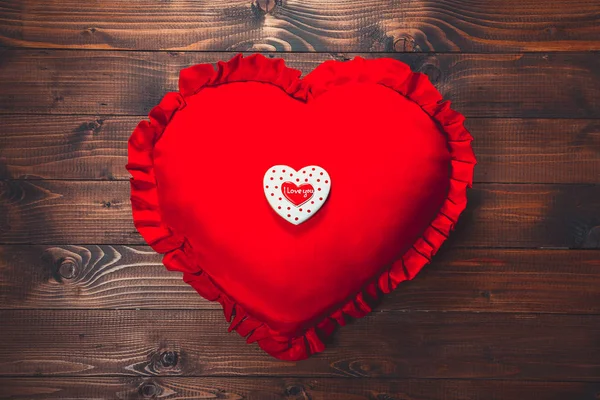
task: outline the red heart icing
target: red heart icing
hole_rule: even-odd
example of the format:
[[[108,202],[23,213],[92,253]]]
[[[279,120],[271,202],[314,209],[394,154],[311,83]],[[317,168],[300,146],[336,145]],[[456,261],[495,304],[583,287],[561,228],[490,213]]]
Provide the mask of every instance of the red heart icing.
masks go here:
[[[314,193],[314,187],[310,184],[302,184],[299,186],[292,182],[284,182],[281,186],[281,190],[285,198],[286,198],[295,205],[299,206],[309,201],[313,197]]]
[[[239,55],[227,62],[219,62],[216,70],[208,63],[181,70],[179,92],[168,93],[149,115],[150,121],[141,121],[130,138],[128,170],[131,174],[131,197],[135,226],[156,252],[163,253],[166,268],[184,273],[183,279],[203,296],[222,305],[231,328],[278,359],[299,360],[324,349],[324,340],[349,317],[361,317],[370,312],[382,293],[389,293],[401,282],[413,278],[443,244],[466,205],[466,190],[471,186],[475,159],[471,146],[472,137],[463,126],[464,117],[453,110],[423,74],[413,73],[407,65],[389,58],[367,60],[357,57],[348,62],[326,61],[301,80],[299,71],[286,67],[283,60],[254,55],[245,58]],[[321,208],[302,224],[294,225],[285,220],[268,204],[263,187],[264,173],[274,165],[287,165],[298,171],[309,165],[321,166],[331,177],[331,189]],[[301,193],[288,193],[289,207],[297,207],[306,200]],[[309,188],[299,182],[283,182],[282,188]]]

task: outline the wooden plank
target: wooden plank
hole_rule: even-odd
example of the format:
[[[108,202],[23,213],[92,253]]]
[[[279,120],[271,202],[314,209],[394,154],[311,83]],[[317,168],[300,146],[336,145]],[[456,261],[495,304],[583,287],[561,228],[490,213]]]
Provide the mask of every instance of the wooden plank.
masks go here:
[[[41,2],[34,0],[3,0],[0,4],[1,31],[0,43],[13,46],[52,48],[174,50],[267,50],[292,51],[583,51],[600,49],[600,20],[597,1],[591,0],[547,0],[542,8],[536,0],[498,0],[475,2],[457,0],[437,1],[385,1],[381,0],[316,2],[312,0],[285,0],[278,4],[273,0],[235,0],[224,2],[172,0],[167,5],[151,0],[138,0],[126,4],[117,0],[98,2],[81,2],[74,0],[54,0]]]
[[[384,297],[377,309],[381,311],[448,311],[561,313],[600,314],[600,253],[592,251],[553,250],[443,249],[415,280],[405,283],[393,293]],[[220,309],[220,305],[203,299],[181,279],[181,274],[167,271],[161,263],[162,256],[153,252],[148,246],[48,246],[10,245],[0,247],[0,309],[73,309]]]
[[[545,247],[600,248],[600,185],[477,184],[469,194],[470,203],[449,240],[451,246],[466,247]],[[63,244],[77,243],[112,244],[144,244],[142,239],[134,228],[131,215],[129,183],[124,181],[24,181],[0,180],[0,243]]]
[[[530,119],[477,119],[467,119],[465,125],[474,137],[473,146],[478,162],[475,171],[475,181],[480,182],[551,183],[600,183],[600,124],[598,120]]]
[[[0,312],[2,322],[0,354],[4,362],[0,364],[0,376],[140,376],[163,375],[204,376],[342,376],[394,378],[502,378],[524,380],[598,381],[600,377],[600,316],[537,314],[380,312],[355,321],[338,332],[327,350],[307,360],[293,363],[276,360],[260,350],[256,344],[249,345],[236,333],[227,333],[227,324],[221,311],[169,310],[21,310]],[[166,358],[177,363],[165,369],[162,360]]]
[[[127,163],[127,140],[137,123],[145,117],[118,117],[7,115],[0,118],[0,130],[3,140],[0,144],[0,179],[96,179],[103,180],[128,179],[129,175],[123,166]],[[475,182],[546,183],[600,183],[600,123],[596,120],[550,119],[502,119],[474,118],[467,120],[466,125],[475,138],[473,144],[478,160],[475,176]]]
[[[87,51],[6,50],[1,54],[0,73],[0,113],[87,114],[145,115],[157,103],[167,91],[176,90],[179,70],[190,65],[230,59],[235,53],[190,53]],[[600,77],[596,72],[600,67],[600,59],[595,53],[553,54],[450,54],[428,55],[412,53],[397,54],[387,53],[360,53],[366,57],[392,57],[408,63],[414,70],[426,73],[447,99],[452,100],[455,109],[470,117],[497,117],[600,118]],[[321,53],[281,54],[289,66],[307,73],[324,60],[353,58],[356,54],[334,55]]]
[[[307,400],[389,400],[399,399],[440,400],[513,400],[517,399],[560,400],[570,399],[585,400],[596,400],[600,387],[599,383],[515,381],[501,380],[393,379],[291,378],[212,378],[201,377],[122,378],[118,377],[102,378],[93,377],[77,378],[0,378],[3,394],[0,398],[20,398],[26,395],[28,399],[111,399],[115,398],[136,399],[150,398],[181,399],[264,400],[274,399]]]

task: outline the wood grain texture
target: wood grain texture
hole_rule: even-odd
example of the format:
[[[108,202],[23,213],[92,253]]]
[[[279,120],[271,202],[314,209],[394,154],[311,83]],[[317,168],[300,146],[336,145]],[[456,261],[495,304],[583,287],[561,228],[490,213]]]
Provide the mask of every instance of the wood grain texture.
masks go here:
[[[499,380],[494,381],[434,379],[384,379],[300,378],[242,378],[182,377],[138,378],[104,377],[62,378],[0,378],[0,385],[3,390],[0,399],[18,399],[25,398],[37,400],[46,399],[139,399],[156,398],[168,400],[185,399],[262,400],[447,400],[510,400],[525,399],[548,400],[597,400],[600,390],[600,383],[515,381]]]
[[[203,0],[135,1],[0,0],[0,322],[0,399],[196,399],[275,400],[600,400],[600,216],[600,3],[596,0],[328,0],[234,0],[222,2]],[[448,243],[418,276],[383,298],[375,312],[338,331],[326,351],[295,364],[276,360],[228,329],[220,307],[201,298],[174,273],[163,268],[160,256],[146,246],[132,224],[125,144],[136,123],[169,91],[176,90],[179,71],[189,65],[227,60],[240,51],[284,58],[287,65],[307,73],[326,59],[393,57],[426,74],[454,108],[466,116],[478,161],[468,207]]]
[[[93,49],[190,50],[364,51],[574,51],[600,50],[600,20],[597,1],[591,0],[546,0],[542,8],[537,0],[496,0],[481,2],[458,0],[435,1],[431,0],[393,1],[374,0],[350,1],[283,0],[278,4],[273,0],[236,0],[224,2],[173,0],[166,4],[149,0],[138,0],[126,4],[117,0],[98,2],[81,2],[74,0],[53,0],[49,1],[23,0],[19,1],[3,0],[0,4],[1,31],[0,43],[12,46],[52,48]]]
[[[156,105],[167,91],[177,90],[178,73],[182,68],[198,63],[206,63],[229,59],[236,53],[194,53],[34,50],[6,50],[0,54],[0,113],[146,115],[151,108]],[[469,117],[584,118],[600,118],[600,59],[594,53],[558,54],[450,54],[428,55],[412,53],[397,54],[387,53],[360,53],[365,57],[392,57],[407,63],[415,70],[426,73],[444,96],[453,102],[453,108]],[[326,59],[350,59],[358,54],[335,55],[320,53],[268,54],[284,58],[288,66],[307,73]]]
[[[459,221],[456,230],[449,238],[450,246],[467,247],[545,247],[600,248],[600,185],[478,184],[469,194],[469,205]],[[6,180],[0,182],[0,243],[46,244],[145,244],[133,225],[131,214],[129,182],[121,181],[104,181]]]
[[[559,313],[600,314],[600,253],[592,251],[552,250],[443,249],[414,280],[404,283],[393,294],[385,295],[377,311],[446,311]],[[220,305],[203,299],[181,279],[181,274],[167,271],[161,263],[162,256],[145,246],[14,246],[0,246],[0,309],[220,309]]]
[[[600,123],[596,120],[549,120],[527,119],[468,119],[464,124],[474,136],[473,146],[478,162],[475,171],[475,179],[479,182],[551,183],[600,183]]]
[[[76,179],[121,180],[128,179],[130,174],[123,168],[127,161],[127,141],[134,128],[143,117],[118,117],[7,115],[0,118],[0,130],[2,137],[0,144],[0,179]],[[475,138],[473,145],[478,162],[475,172],[475,182],[526,183],[600,183],[600,123],[596,120],[550,119],[512,119],[474,118],[466,120],[466,126]]]
[[[600,381],[600,316],[537,314],[379,312],[355,321],[337,332],[327,350],[307,360],[293,363],[277,360],[260,350],[256,344],[249,345],[236,333],[227,333],[227,324],[221,311],[195,310],[65,310],[0,311],[3,326],[0,335],[3,345],[0,349],[0,376],[141,376],[166,375],[201,376],[336,376],[406,378],[503,378],[520,380]]]

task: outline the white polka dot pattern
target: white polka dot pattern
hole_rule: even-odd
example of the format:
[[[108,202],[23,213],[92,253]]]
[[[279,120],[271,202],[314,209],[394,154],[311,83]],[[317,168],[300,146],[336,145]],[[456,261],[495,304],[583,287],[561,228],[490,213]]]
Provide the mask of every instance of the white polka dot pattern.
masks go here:
[[[263,183],[264,192],[268,202],[275,212],[288,222],[297,225],[307,220],[319,210],[326,200],[329,194],[331,185],[331,179],[328,173],[321,167],[312,165],[305,167],[298,171],[286,165],[277,165],[268,169],[264,176]]]

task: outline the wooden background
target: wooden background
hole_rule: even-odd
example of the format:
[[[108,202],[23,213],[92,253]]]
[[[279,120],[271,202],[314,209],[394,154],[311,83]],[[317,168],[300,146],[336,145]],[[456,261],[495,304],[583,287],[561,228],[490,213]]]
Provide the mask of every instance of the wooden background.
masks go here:
[[[375,400],[594,400],[600,399],[600,38],[600,0],[284,0],[280,2],[261,0],[0,0],[0,398],[39,399],[89,398]],[[134,127],[168,90],[175,90],[179,70],[192,64],[227,60],[237,52],[260,52],[285,59],[289,66],[308,72],[323,60],[386,56],[396,58],[427,74],[455,109],[466,115],[479,163],[468,207],[455,233],[433,262],[418,277],[387,297],[377,311],[339,331],[328,350],[305,361],[290,364],[271,358],[227,329],[221,311],[184,284],[177,273],[168,273],[132,226],[126,169],[126,141]]]

